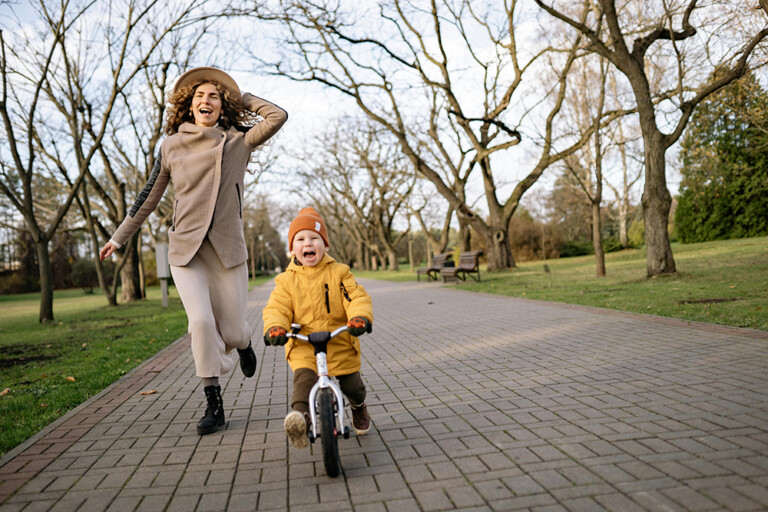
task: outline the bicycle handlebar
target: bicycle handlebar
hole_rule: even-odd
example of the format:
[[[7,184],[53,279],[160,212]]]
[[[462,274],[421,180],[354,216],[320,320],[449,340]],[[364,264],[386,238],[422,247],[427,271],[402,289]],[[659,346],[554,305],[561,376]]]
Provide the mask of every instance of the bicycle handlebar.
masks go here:
[[[313,344],[326,342],[342,333],[347,331],[348,327],[344,325],[331,332],[325,331],[319,331],[311,333],[308,336],[292,332],[286,333],[286,337],[306,341]]]

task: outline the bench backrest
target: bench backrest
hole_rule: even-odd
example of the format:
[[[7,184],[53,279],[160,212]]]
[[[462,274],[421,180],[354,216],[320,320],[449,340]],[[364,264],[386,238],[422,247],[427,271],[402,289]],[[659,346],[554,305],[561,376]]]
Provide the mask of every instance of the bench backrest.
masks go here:
[[[452,254],[449,253],[445,254],[437,254],[433,255],[432,260],[432,266],[437,267],[443,267],[445,262],[447,258],[451,256],[451,255]]]
[[[470,251],[461,253],[459,259],[459,267],[477,268],[479,264],[479,258],[483,251],[481,250],[477,250],[475,251]]]

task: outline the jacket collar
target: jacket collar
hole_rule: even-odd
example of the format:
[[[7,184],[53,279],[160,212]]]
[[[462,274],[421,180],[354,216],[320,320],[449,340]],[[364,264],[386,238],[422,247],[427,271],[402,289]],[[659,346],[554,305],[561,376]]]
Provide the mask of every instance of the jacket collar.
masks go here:
[[[197,134],[204,133],[207,131],[211,131],[215,130],[215,133],[219,133],[223,131],[230,132],[238,132],[234,127],[230,127],[227,131],[217,125],[213,127],[202,127],[190,122],[186,122],[179,125],[178,133],[184,133]]]

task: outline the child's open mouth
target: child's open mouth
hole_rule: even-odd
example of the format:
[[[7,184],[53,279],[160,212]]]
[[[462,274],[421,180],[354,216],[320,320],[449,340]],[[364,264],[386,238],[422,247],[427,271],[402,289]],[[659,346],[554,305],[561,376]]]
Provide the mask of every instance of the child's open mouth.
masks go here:
[[[306,258],[311,258],[317,255],[315,251],[306,251],[308,252],[304,252],[303,255]]]

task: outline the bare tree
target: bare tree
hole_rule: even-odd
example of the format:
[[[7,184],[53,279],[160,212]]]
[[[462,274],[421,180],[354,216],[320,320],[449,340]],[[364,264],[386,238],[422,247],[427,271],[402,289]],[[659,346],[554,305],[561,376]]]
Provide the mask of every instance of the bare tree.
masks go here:
[[[409,162],[398,151],[389,134],[372,123],[358,123],[353,120],[346,119],[335,124],[336,128],[319,137],[311,152],[313,165],[300,173],[307,186],[306,194],[311,197],[323,214],[336,219],[357,243],[357,262],[368,261],[368,257],[364,254],[366,248],[371,251],[392,270],[398,270],[397,246],[407,234],[407,229],[396,234],[395,223],[406,209],[408,200],[416,179]]]
[[[587,59],[583,59],[580,67],[575,74],[582,92],[578,97],[574,96],[571,101],[575,124],[586,130],[593,126],[598,126],[592,135],[591,144],[587,144],[579,151],[564,159],[562,163],[566,170],[572,174],[589,202],[592,214],[592,239],[595,257],[597,277],[605,277],[606,272],[604,251],[602,241],[602,225],[601,204],[603,200],[603,189],[604,135],[599,122],[603,118],[606,104],[606,60],[598,57],[594,63]]]
[[[645,160],[645,184],[642,198],[647,248],[647,277],[677,272],[667,229],[672,200],[666,182],[666,152],[680,137],[697,105],[709,95],[742,76],[749,68],[750,59],[768,34],[768,28],[761,19],[762,30],[748,25],[752,9],[715,3],[699,7],[696,0],[663,2],[658,9],[646,2],[630,1],[617,7],[615,0],[598,0],[599,13],[587,20],[576,18],[567,11],[575,7],[573,2],[562,2],[563,7],[535,0],[538,6],[588,38],[591,50],[604,57],[625,76],[632,90],[643,136]]]
[[[44,24],[37,34],[19,35],[8,45],[4,31],[0,31],[0,74],[2,78],[2,96],[0,100],[0,107],[7,144],[0,154],[2,178],[0,187],[13,206],[23,217],[28,230],[34,241],[38,260],[41,295],[39,322],[53,321],[53,280],[49,249],[49,244],[75,196],[86,171],[81,167],[71,186],[63,193],[62,200],[51,216],[40,215],[36,201],[36,184],[45,168],[36,162],[37,117],[44,97],[44,89],[57,65],[58,52],[66,32],[78,23],[91,4],[77,8],[63,9],[54,15],[41,3]],[[30,41],[35,36],[35,45]]]
[[[435,205],[435,199],[423,193],[412,193],[408,203],[408,207],[411,215],[415,217],[425,237],[426,262],[427,266],[431,266],[433,255],[445,253],[448,247],[451,224],[454,212],[450,206],[444,209],[441,221],[441,226],[438,230],[429,227],[437,223],[435,222],[440,215],[436,210],[440,205]]]
[[[636,148],[640,136],[638,127],[634,124],[625,130],[625,118],[617,118],[614,124],[615,129],[611,134],[612,151],[619,153],[620,168],[621,170],[620,181],[619,185],[614,185],[611,180],[606,180],[606,185],[613,191],[619,218],[619,237],[621,246],[625,249],[629,247],[628,230],[631,207],[631,188],[642,178],[642,172],[636,168],[643,165],[642,150]],[[614,73],[609,73],[609,80],[611,93],[614,98],[618,98],[617,81]],[[630,166],[631,162],[636,162],[636,166]],[[638,159],[637,154],[641,155]]]
[[[484,240],[490,270],[514,267],[508,236],[508,224],[524,193],[539,179],[545,169],[585,144],[590,133],[569,133],[566,127],[558,131],[555,122],[568,89],[566,77],[580,50],[581,36],[573,37],[562,49],[545,48],[532,52],[520,49],[518,41],[518,0],[506,2],[498,8],[489,4],[485,12],[469,1],[432,0],[429,4],[399,0],[381,4],[378,17],[359,22],[339,9],[309,2],[285,0],[275,12],[258,11],[260,18],[279,22],[286,30],[284,46],[292,52],[270,63],[276,73],[301,81],[316,81],[344,93],[366,115],[394,135],[402,152],[421,175],[429,180],[457,214],[461,224],[469,224]],[[538,154],[526,175],[507,193],[510,180],[492,169],[499,166],[508,177],[520,164],[498,164],[504,152],[522,142],[521,123],[531,121],[539,132],[535,137]],[[464,182],[477,170],[488,213],[479,212],[464,195]],[[545,87],[533,78],[547,76]],[[418,102],[418,90],[426,100]]]
[[[99,238],[108,238],[111,229],[105,226],[100,215],[94,215],[91,210],[94,205],[116,225],[127,213],[126,182],[136,181],[136,174],[148,174],[154,162],[154,147],[159,139],[164,104],[162,88],[155,99],[155,108],[141,109],[138,101],[126,102],[133,85],[143,77],[149,82],[150,76],[159,73],[161,88],[166,84],[169,64],[160,60],[159,66],[152,59],[166,39],[186,23],[195,23],[202,13],[199,0],[193,0],[172,9],[154,0],[139,2],[130,0],[122,4],[111,4],[107,10],[93,8],[87,13],[89,20],[62,37],[59,45],[57,67],[43,86],[48,103],[58,115],[39,125],[35,133],[38,152],[62,171],[71,165],[84,172],[93,196],[79,198],[78,202],[90,234],[95,256],[98,251]],[[144,297],[140,249],[140,235],[136,234],[126,246],[121,248],[118,269],[111,284],[105,281],[102,263],[95,257],[100,284],[110,304],[116,304],[117,279],[121,278],[123,302]],[[138,172],[136,162],[126,163],[128,153],[141,146],[141,140],[133,139],[139,118],[151,117],[154,112],[156,117],[148,123],[154,127],[145,151],[153,156],[144,158],[148,168],[145,172]],[[155,90],[150,85],[140,93],[149,97]],[[62,180],[71,182],[66,172],[61,171]]]

